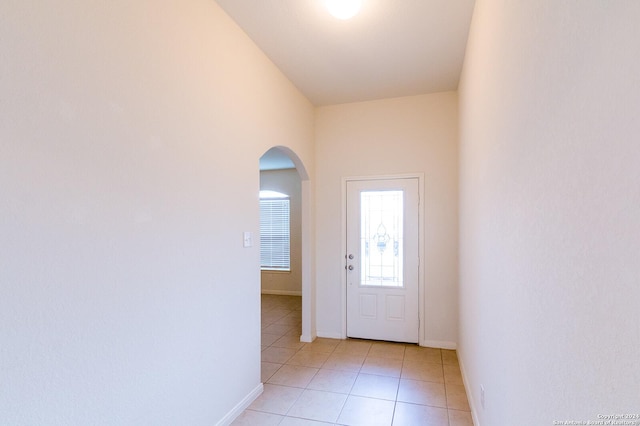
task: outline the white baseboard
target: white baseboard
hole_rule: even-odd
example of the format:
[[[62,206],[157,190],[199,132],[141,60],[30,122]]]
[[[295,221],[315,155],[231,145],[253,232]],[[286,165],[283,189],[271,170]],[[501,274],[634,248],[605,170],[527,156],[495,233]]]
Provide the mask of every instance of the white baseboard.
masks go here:
[[[263,384],[261,383],[255,388],[241,401],[215,425],[218,426],[229,426],[237,417],[241,415],[243,411],[251,405],[251,403],[261,395],[264,389]]]
[[[444,341],[426,340],[422,342],[421,341],[420,346],[435,348],[454,350],[457,349],[457,344],[456,342]]]
[[[278,290],[274,290],[262,289],[261,292],[263,294],[276,295],[297,296],[302,296],[302,292],[300,291],[296,291]]]
[[[317,337],[325,338],[338,339],[344,339],[344,338],[341,333],[326,332],[318,331],[317,332]]]
[[[475,395],[471,390],[470,385],[467,378],[466,371],[464,364],[461,358],[462,357],[458,357],[458,361],[467,397],[471,411],[472,418],[474,426],[480,426],[480,423],[478,419],[477,410],[478,405],[477,405],[473,395]]]
[[[453,350],[457,349],[457,342],[445,341],[427,340],[420,343],[420,346],[436,348]],[[340,333],[331,332],[317,331],[317,337],[325,338],[338,339],[343,339],[347,338]]]
[[[427,341],[420,342],[420,346],[436,348],[453,350],[457,349],[457,342],[446,341],[426,340]],[[333,332],[317,331],[317,337],[325,338],[338,339],[345,339],[345,337],[340,333]],[[302,339],[306,336],[301,336],[301,341],[306,341]]]

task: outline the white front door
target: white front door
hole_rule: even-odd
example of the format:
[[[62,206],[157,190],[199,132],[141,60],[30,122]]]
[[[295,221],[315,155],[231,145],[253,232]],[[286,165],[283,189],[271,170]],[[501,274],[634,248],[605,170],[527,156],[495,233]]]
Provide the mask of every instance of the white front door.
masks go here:
[[[347,337],[403,342],[418,343],[419,327],[419,300],[418,296],[419,240],[418,220],[419,216],[419,184],[417,178],[400,178],[384,180],[347,180],[347,223],[346,272],[347,294]]]

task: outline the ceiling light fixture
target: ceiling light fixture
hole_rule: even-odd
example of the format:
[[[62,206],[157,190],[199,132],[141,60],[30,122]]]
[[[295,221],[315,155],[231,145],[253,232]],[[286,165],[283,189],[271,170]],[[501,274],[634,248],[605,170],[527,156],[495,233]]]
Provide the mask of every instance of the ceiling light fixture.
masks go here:
[[[349,19],[356,15],[359,11],[362,5],[363,0],[325,0],[325,4],[327,8],[332,15],[338,19],[345,20]]]

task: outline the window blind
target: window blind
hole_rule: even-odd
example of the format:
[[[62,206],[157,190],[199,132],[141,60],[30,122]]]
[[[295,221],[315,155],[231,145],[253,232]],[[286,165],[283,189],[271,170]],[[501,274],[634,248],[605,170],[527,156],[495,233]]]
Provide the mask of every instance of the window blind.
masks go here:
[[[260,234],[261,242],[260,249],[261,269],[283,270],[290,271],[290,199],[260,199]]]

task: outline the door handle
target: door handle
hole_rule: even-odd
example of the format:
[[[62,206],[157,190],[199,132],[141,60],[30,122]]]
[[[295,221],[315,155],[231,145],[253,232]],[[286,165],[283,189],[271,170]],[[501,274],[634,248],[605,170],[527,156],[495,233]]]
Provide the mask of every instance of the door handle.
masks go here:
[[[348,271],[349,269],[350,271],[354,269],[353,265],[349,265],[348,267]]]
[[[348,257],[351,261],[354,257],[354,255],[353,254],[349,254]]]

